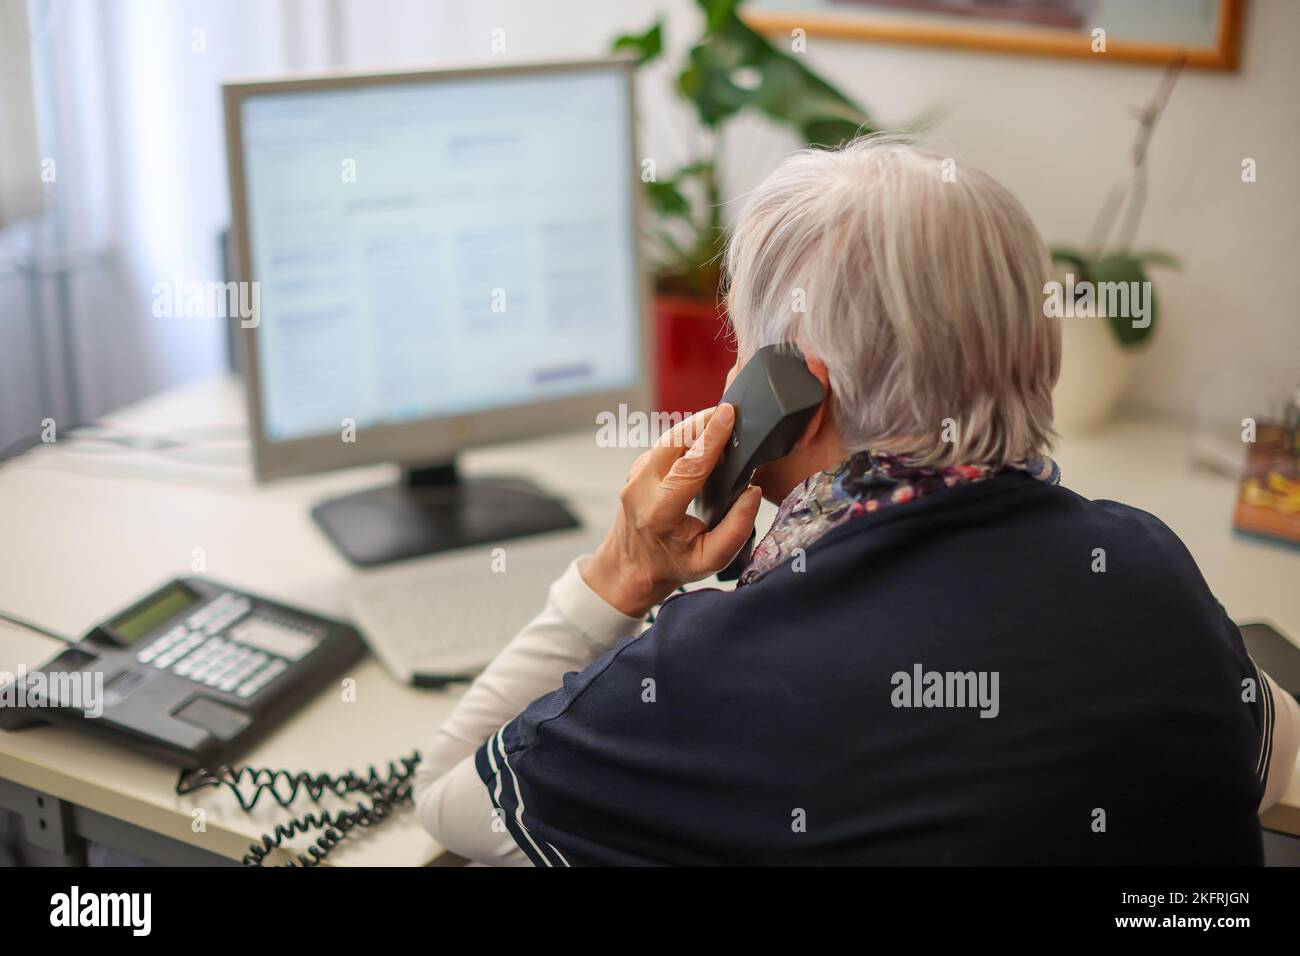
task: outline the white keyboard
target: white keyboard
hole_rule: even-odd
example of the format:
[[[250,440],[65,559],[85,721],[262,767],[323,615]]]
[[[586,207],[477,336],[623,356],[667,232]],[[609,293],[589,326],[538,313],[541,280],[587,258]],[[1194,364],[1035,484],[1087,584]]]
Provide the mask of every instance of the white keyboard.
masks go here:
[[[348,597],[354,621],[373,651],[398,678],[408,683],[417,675],[440,677],[471,674],[481,669],[517,632],[543,608],[549,586],[576,556],[593,550],[600,536],[584,529],[495,543],[447,553],[364,574],[353,580]],[[494,570],[504,557],[504,570]]]

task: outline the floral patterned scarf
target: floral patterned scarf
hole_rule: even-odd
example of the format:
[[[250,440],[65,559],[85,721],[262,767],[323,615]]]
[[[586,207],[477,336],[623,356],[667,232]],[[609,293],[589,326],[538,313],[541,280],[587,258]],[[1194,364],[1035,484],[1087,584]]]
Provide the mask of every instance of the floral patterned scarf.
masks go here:
[[[958,465],[941,468],[918,467],[905,456],[862,451],[852,456],[836,467],[813,475],[794,488],[781,505],[769,531],[757,545],[737,585],[748,585],[790,558],[796,549],[806,548],[834,528],[854,518],[900,505],[954,486],[973,483],[1007,471],[1021,471],[1050,484],[1059,484],[1059,468],[1050,457],[1001,465]]]

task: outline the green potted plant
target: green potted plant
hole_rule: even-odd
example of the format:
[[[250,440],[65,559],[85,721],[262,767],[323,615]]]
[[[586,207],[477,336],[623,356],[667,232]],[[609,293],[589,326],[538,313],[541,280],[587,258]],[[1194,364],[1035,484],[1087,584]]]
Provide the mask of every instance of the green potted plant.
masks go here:
[[[1182,69],[1182,60],[1170,64],[1149,104],[1137,112],[1138,130],[1132,150],[1130,167],[1105,198],[1082,249],[1056,245],[1050,250],[1057,269],[1056,281],[1067,289],[1082,289],[1085,282],[1091,291],[1107,288],[1149,289],[1148,266],[1180,267],[1176,258],[1164,252],[1133,250],[1133,244],[1145,203],[1148,177],[1147,158],[1149,143]],[[1062,371],[1054,396],[1057,425],[1065,429],[1092,430],[1109,420],[1131,375],[1135,354],[1149,343],[1156,328],[1157,303],[1153,292],[1144,301],[1141,317],[1114,311],[1098,314],[1101,295],[1080,315],[1062,316]]]
[[[732,358],[723,330],[725,322],[719,295],[721,255],[725,240],[720,173],[724,128],[741,113],[756,113],[795,131],[808,145],[833,146],[874,129],[869,117],[852,100],[804,66],[799,53],[781,51],[737,16],[738,0],[696,0],[704,15],[704,25],[676,75],[676,91],[692,106],[704,132],[702,147],[674,171],[643,175],[652,218],[648,233],[656,296],[654,310],[658,355],[657,406],[660,410],[690,412],[715,402]],[[641,65],[657,60],[664,52],[664,25],[661,19],[643,33],[618,37],[613,49],[634,54]]]

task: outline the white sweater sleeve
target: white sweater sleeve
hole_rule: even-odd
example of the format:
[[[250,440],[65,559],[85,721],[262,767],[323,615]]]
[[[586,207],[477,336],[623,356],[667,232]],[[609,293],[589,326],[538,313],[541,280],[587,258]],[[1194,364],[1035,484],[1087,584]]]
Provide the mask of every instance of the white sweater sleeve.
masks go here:
[[[1259,808],[1261,813],[1276,804],[1286,790],[1294,774],[1300,747],[1300,704],[1268,675],[1260,670],[1261,675],[1267,683],[1273,705],[1271,741],[1266,789]]]
[[[474,754],[482,743],[539,697],[559,687],[566,672],[582,670],[621,639],[638,632],[643,619],[624,616],[591,590],[579,573],[584,558],[576,559],[550,589],[545,609],[522,630],[471,685],[442,726],[424,755],[415,777],[414,797],[420,822],[442,847],[470,860],[497,865],[528,865],[529,861],[494,815],[491,799],[474,766]]]

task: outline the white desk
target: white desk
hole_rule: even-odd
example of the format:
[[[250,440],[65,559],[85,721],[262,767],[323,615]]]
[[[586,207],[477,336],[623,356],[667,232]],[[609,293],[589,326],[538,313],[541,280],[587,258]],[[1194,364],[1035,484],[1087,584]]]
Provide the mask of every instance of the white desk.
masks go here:
[[[237,465],[196,465],[177,460],[182,454],[92,452],[82,443],[69,442],[34,451],[0,468],[0,608],[74,637],[171,576],[190,573],[195,549],[202,549],[211,578],[330,616],[346,617],[345,584],[357,572],[336,552],[310,518],[309,507],[322,498],[394,480],[397,469],[384,465],[258,487],[240,445],[222,448]],[[176,773],[158,762],[64,728],[41,727],[0,735],[0,777],[235,860],[287,814],[273,804],[246,816],[227,793],[211,789],[184,799],[173,795]],[[426,744],[460,692],[417,690],[395,682],[375,659],[369,656],[345,674],[356,679],[356,703],[344,703],[336,683],[240,760],[249,765],[338,772],[403,755]],[[468,473],[520,473],[568,497],[572,508],[589,527],[605,527],[636,451],[595,447],[593,432],[464,455]],[[106,420],[132,432],[167,433],[201,426],[244,423],[242,391],[234,381],[217,381],[171,390]],[[408,812],[331,853],[334,864],[423,865],[442,854]],[[59,649],[53,640],[0,623],[0,671],[39,664]],[[205,809],[207,832],[193,833],[191,810]],[[519,600],[540,611],[545,594],[519,594]]]
[[[172,575],[189,573],[196,549],[203,549],[207,574],[218,580],[332,616],[346,616],[344,589],[354,570],[330,547],[307,512],[321,498],[394,479],[397,470],[383,466],[258,486],[252,481],[245,445],[226,446],[232,464],[190,464],[191,453],[87,452],[71,442],[36,450],[0,468],[0,608],[74,636]],[[1115,498],[1156,513],[1184,539],[1216,594],[1236,620],[1267,619],[1293,637],[1300,636],[1300,553],[1229,534],[1235,481],[1188,465],[1186,431],[1150,422],[1123,422],[1098,437],[1067,438],[1057,453],[1066,484],[1089,497]],[[245,816],[225,792],[210,791],[182,799],[174,796],[175,771],[151,760],[59,727],[0,734],[0,778],[233,860],[286,814],[272,805]],[[249,765],[337,771],[399,756],[424,745],[459,693],[422,691],[400,686],[370,657],[348,671],[356,681],[357,701],[347,704],[332,686],[245,757]],[[637,450],[598,448],[592,431],[471,453],[463,457],[467,473],[520,473],[565,496],[586,524],[599,529],[611,520],[618,490]],[[135,432],[166,433],[208,425],[243,426],[242,395],[235,381],[222,380],[176,389],[112,416],[107,422]],[[438,860],[440,850],[406,813],[334,851],[330,861],[344,865],[422,865]],[[38,664],[58,649],[53,641],[0,623],[0,671]],[[1300,778],[1297,774],[1282,804],[1264,819],[1271,828],[1300,835]],[[192,830],[194,808],[206,810],[206,833]],[[541,593],[519,595],[519,600],[540,608]]]

